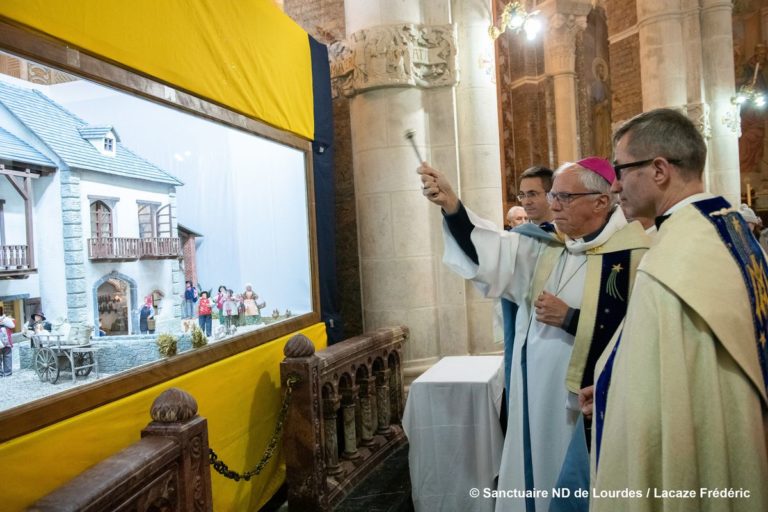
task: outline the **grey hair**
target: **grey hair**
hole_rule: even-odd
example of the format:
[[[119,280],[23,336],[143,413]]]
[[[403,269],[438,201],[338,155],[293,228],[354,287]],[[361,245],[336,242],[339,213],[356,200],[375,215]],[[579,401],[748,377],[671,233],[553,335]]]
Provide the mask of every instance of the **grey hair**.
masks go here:
[[[573,162],[567,162],[560,166],[554,173],[554,178],[562,174],[567,170],[569,170],[577,175],[581,183],[588,191],[601,193],[609,196],[611,201],[610,204],[611,207],[617,203],[617,198],[615,194],[611,192],[611,184],[606,181],[603,177],[592,171],[584,168]]]
[[[663,157],[669,160],[680,160],[678,167],[687,177],[700,179],[706,162],[707,148],[704,139],[691,120],[683,114],[672,109],[662,108],[649,111],[638,115],[628,121],[617,130],[613,137],[614,148],[622,138],[628,135],[626,146],[628,153],[634,157],[640,159]]]

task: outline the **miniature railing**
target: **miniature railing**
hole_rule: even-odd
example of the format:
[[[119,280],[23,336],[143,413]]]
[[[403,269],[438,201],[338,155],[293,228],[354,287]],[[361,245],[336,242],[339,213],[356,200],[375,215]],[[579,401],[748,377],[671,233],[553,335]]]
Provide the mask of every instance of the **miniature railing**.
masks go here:
[[[182,256],[180,238],[168,237],[136,238],[110,237],[88,238],[88,255],[91,260],[133,260],[141,258],[176,258]]]
[[[179,238],[171,237],[154,237],[150,238],[145,238],[141,239],[141,257],[155,257],[159,258],[170,257],[177,257],[181,255],[181,243]]]
[[[153,420],[141,432],[142,439],[118,453],[90,468],[32,505],[28,510],[38,512],[140,510],[177,511],[212,511],[211,483],[208,456],[207,420],[197,415],[197,405],[193,397],[179,389],[171,388],[162,393],[153,403],[150,413]]]
[[[28,245],[2,245],[0,248],[0,271],[6,269],[15,269],[28,267]]]
[[[288,502],[290,510],[331,510],[351,488],[363,479],[385,458],[406,441],[401,424],[404,405],[402,370],[402,347],[408,336],[408,327],[399,327],[382,329],[349,339],[316,353],[311,341],[301,335],[294,336],[285,346],[286,359],[281,363],[281,381],[284,388],[290,376],[300,379],[293,386],[293,396],[285,422],[283,441],[288,487]]]

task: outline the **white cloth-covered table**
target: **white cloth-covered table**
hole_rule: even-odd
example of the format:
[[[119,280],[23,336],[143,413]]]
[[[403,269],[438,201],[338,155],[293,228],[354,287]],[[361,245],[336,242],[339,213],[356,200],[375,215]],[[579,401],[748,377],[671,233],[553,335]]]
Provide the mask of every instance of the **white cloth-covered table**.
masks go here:
[[[409,461],[413,500],[416,511],[493,511],[494,499],[483,497],[483,489],[495,490],[494,480],[499,470],[503,441],[499,417],[503,387],[503,356],[463,356],[444,358],[414,381],[411,385],[402,423],[410,444]],[[469,496],[472,489],[478,490],[480,497]]]

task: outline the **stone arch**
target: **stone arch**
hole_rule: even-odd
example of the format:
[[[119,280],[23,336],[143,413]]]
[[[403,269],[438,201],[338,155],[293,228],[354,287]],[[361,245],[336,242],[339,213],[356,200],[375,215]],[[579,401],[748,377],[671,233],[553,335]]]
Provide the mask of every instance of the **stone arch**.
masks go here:
[[[98,279],[92,286],[92,297],[93,317],[95,329],[94,333],[98,334],[99,316],[98,289],[110,280],[120,280],[128,283],[128,290],[126,290],[126,295],[129,299],[128,306],[128,334],[138,334],[139,316],[138,305],[137,284],[135,280],[128,276],[113,270],[113,271]]]

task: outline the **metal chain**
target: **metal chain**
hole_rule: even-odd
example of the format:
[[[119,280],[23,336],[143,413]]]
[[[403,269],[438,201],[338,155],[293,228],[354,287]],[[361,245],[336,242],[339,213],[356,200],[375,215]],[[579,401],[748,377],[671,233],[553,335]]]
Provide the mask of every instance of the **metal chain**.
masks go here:
[[[241,474],[229,469],[228,465],[219,459],[213,448],[209,448],[209,463],[213,466],[215,470],[226,478],[236,481],[244,480],[248,481],[254,476],[258,475],[268,463],[273,455],[277,445],[278,439],[283,429],[285,419],[293,390],[293,385],[299,382],[300,378],[296,375],[290,375],[286,381],[287,388],[277,420],[275,430],[259,463],[250,471]]]

